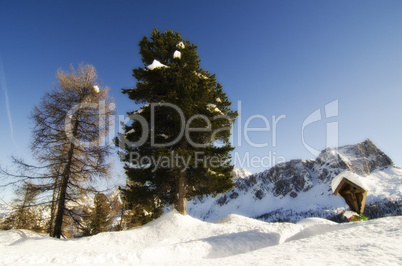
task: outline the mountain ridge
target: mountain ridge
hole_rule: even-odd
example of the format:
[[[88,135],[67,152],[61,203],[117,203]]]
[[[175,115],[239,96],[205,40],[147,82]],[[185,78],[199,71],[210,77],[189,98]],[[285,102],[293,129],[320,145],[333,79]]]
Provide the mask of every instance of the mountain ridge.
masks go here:
[[[235,213],[255,218],[271,221],[283,220],[294,221],[316,215],[327,218],[336,216],[346,209],[346,204],[340,196],[334,196],[331,190],[330,183],[335,176],[344,171],[349,171],[364,177],[372,182],[373,191],[369,195],[367,204],[390,200],[397,203],[401,201],[402,187],[402,172],[400,168],[396,167],[388,156],[375,146],[371,140],[367,139],[363,142],[352,145],[347,145],[336,148],[328,148],[322,151],[316,159],[310,160],[304,160],[298,159],[278,164],[271,168],[259,173],[235,179],[236,186],[227,192],[219,195],[215,198],[208,196],[195,198],[188,202],[188,214],[207,221],[214,221],[230,213]],[[394,186],[400,186],[400,189],[395,189],[395,196],[387,196],[386,188],[376,189],[375,184],[382,174],[387,177]],[[382,184],[385,188],[388,184]]]

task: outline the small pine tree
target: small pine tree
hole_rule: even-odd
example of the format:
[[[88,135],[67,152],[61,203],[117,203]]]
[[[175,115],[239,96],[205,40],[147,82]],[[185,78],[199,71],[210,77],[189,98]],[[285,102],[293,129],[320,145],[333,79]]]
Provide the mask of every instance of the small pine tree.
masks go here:
[[[234,185],[231,178],[232,169],[230,153],[233,149],[229,142],[230,130],[238,113],[230,109],[231,103],[214,76],[201,68],[196,46],[189,41],[183,40],[179,34],[169,31],[162,33],[154,29],[150,39],[145,36],[139,44],[144,66],[133,70],[133,76],[138,80],[136,88],[123,90],[123,93],[138,104],[145,104],[140,110],[128,113],[133,123],[125,126],[125,134],[122,134],[117,142],[121,149],[122,160],[126,162],[125,170],[129,181],[123,191],[129,201],[142,204],[156,210],[172,203],[181,214],[186,214],[186,199],[195,196],[220,193],[228,190]]]
[[[109,231],[112,221],[110,218],[110,212],[109,203],[107,197],[102,193],[97,193],[94,198],[94,207],[90,216],[90,226],[89,224],[90,230],[90,234],[93,235],[97,234],[101,232]]]
[[[39,188],[31,183],[25,182],[21,187],[17,189],[16,194],[21,196],[21,198],[17,200],[16,210],[17,218],[17,222],[16,229],[30,229],[30,223],[32,223],[33,214],[31,206],[35,205],[36,197],[40,192]]]
[[[32,230],[38,232],[43,232],[45,225],[43,219],[43,208],[36,205],[36,198],[41,191],[39,187],[29,182],[24,182],[21,187],[16,190],[16,194],[18,197],[14,202],[14,207],[12,212],[5,218],[0,227],[5,230],[8,229],[25,229]]]

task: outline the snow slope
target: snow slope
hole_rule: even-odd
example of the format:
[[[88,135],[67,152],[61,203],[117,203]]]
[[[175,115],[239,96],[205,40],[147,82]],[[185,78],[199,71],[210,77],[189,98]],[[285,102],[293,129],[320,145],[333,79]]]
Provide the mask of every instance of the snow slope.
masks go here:
[[[305,219],[297,224],[285,223],[268,223],[237,215],[231,215],[214,223],[204,222],[188,216],[183,216],[172,210],[160,218],[144,226],[126,231],[102,233],[91,237],[66,240],[54,239],[25,230],[0,231],[0,265],[35,264],[97,264],[101,263],[139,265],[143,264],[170,265],[303,265],[319,264],[323,265],[362,264],[377,265],[392,264],[396,265],[402,263],[402,216],[388,217],[369,221],[339,224],[318,218]]]

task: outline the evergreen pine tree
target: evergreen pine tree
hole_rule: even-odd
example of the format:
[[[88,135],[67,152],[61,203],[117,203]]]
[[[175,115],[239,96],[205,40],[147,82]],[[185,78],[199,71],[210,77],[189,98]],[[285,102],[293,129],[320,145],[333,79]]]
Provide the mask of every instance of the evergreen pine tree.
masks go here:
[[[186,199],[196,196],[221,193],[233,187],[231,172],[233,168],[230,159],[230,153],[233,149],[229,143],[230,131],[238,112],[230,110],[231,103],[214,76],[200,67],[200,60],[197,53],[197,46],[182,38],[179,34],[169,31],[162,33],[154,29],[150,38],[144,37],[139,44],[144,66],[133,70],[133,75],[137,80],[136,89],[123,89],[123,93],[138,104],[143,104],[140,110],[128,113],[132,122],[125,125],[125,134],[121,134],[117,142],[121,149],[122,160],[126,162],[125,169],[129,181],[124,192],[129,201],[143,204],[151,209],[157,210],[166,205],[173,204],[180,213],[186,214]]]

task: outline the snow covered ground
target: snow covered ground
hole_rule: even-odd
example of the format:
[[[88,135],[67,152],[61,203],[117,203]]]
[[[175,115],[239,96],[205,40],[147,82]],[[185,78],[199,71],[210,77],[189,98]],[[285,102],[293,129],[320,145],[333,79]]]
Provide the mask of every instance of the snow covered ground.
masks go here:
[[[339,224],[319,218],[309,218],[296,224],[288,223],[268,223],[237,215],[230,215],[214,223],[203,222],[190,216],[182,216],[173,210],[147,225],[126,231],[102,233],[91,237],[65,240],[54,239],[25,230],[0,231],[0,265],[33,264],[76,264],[80,263],[96,265],[102,263],[113,264],[150,265],[318,265],[402,265],[402,216],[382,218],[368,221]]]

